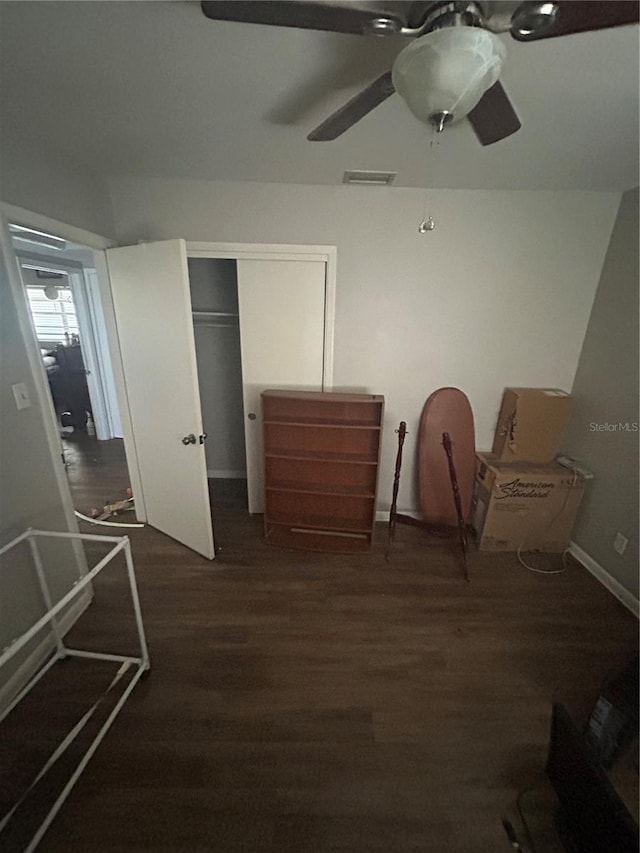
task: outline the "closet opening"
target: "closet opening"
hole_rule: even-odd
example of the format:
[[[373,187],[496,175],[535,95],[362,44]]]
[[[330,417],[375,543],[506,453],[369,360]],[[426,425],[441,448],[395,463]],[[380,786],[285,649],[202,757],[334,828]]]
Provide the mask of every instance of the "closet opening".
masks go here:
[[[245,427],[244,422],[242,363],[240,341],[237,271],[236,261],[232,259],[202,258],[188,258],[188,265],[199,389],[204,431],[207,435],[205,450],[208,482],[212,507],[248,511]]]

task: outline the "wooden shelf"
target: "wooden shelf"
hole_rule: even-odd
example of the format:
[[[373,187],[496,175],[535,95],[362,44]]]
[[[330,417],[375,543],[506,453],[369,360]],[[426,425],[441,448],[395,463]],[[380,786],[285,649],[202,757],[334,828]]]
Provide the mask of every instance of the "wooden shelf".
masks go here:
[[[301,493],[302,494],[313,494],[329,496],[339,496],[358,497],[368,499],[375,499],[375,492],[365,492],[360,485],[346,484],[328,484],[316,483],[304,481],[274,481],[266,485],[266,489],[271,491]]]
[[[369,455],[353,453],[333,453],[326,451],[320,456],[315,451],[303,451],[295,449],[279,448],[273,450],[265,451],[265,456],[269,458],[296,459],[304,461],[328,462],[346,464],[353,464],[377,466],[378,462],[378,458],[373,458]]]
[[[265,539],[268,544],[279,547],[297,550],[306,550],[347,554],[368,552],[370,546],[370,537],[359,535],[347,535],[331,532],[321,532],[308,529],[300,529],[274,524],[269,529],[266,534]]]
[[[316,392],[266,391],[262,396],[265,462],[265,537],[269,543],[293,548],[349,553],[369,550],[375,521],[375,504],[384,402],[381,396]]]
[[[279,514],[272,513],[270,517],[273,524],[285,525],[290,528],[303,529],[310,529],[316,531],[324,531],[336,533],[355,533],[365,535],[370,535],[370,526],[356,520],[331,516],[315,516],[304,513],[297,515],[293,513],[287,514],[283,513]]]
[[[285,424],[289,426],[348,429],[381,430],[381,425],[372,424],[366,421],[362,421],[358,422],[352,421],[337,422],[329,418],[324,419],[312,417],[306,419],[297,415],[295,420],[289,419],[282,417],[271,417],[263,423],[271,425]]]

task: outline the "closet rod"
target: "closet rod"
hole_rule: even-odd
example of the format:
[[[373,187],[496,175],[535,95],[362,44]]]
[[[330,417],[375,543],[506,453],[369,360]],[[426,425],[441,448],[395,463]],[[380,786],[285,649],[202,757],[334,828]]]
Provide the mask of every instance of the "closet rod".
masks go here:
[[[191,315],[195,318],[200,318],[198,317],[215,319],[220,318],[237,318],[239,317],[238,313],[223,312],[213,311],[204,311],[194,310]]]

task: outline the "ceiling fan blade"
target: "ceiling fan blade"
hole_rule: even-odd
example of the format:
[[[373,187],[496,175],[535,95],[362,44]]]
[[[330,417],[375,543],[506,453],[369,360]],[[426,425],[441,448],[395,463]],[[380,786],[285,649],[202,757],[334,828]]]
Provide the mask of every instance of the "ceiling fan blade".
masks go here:
[[[235,0],[202,0],[201,7],[204,15],[211,19],[309,29],[359,35],[373,32],[371,26],[372,22],[382,17],[396,24],[398,30],[404,24],[397,16],[366,9],[299,0]]]
[[[364,90],[359,93],[340,109],[335,112],[308,135],[307,139],[311,141],[330,141],[335,139],[351,127],[395,92],[391,77],[391,71],[388,71],[376,80]]]
[[[520,129],[521,123],[503,87],[500,82],[496,82],[483,96],[477,105],[467,116],[480,142],[483,146],[492,144],[509,136]]]
[[[413,0],[410,5],[406,15],[407,26],[411,28],[416,28],[422,25],[430,9],[434,4],[433,0]]]
[[[640,4],[635,0],[577,0],[560,0],[554,4],[558,7],[554,21],[549,27],[537,33],[533,32],[522,33],[513,28],[510,33],[517,41],[531,41],[637,23],[640,19]],[[524,3],[513,13],[512,20],[516,20],[520,11],[526,12],[541,4],[531,3]]]

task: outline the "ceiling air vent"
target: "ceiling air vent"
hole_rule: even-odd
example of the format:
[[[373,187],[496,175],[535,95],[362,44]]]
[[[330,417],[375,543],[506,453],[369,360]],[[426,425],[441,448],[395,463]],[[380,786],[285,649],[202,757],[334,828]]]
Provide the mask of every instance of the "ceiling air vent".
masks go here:
[[[360,170],[345,171],[343,178],[343,183],[348,184],[383,185],[391,185],[397,176],[396,172],[362,171]]]

